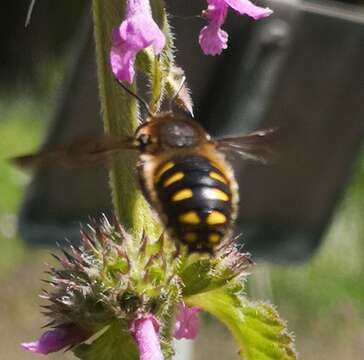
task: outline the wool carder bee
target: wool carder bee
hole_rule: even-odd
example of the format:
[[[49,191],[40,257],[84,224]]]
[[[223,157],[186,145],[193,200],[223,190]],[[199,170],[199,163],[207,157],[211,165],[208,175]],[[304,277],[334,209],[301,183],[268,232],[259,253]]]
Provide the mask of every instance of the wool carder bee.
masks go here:
[[[43,151],[37,154],[23,156],[15,159],[18,164],[25,165],[40,161],[45,162],[57,158],[66,163],[72,163],[73,159],[90,159],[127,149],[139,151],[139,160],[136,167],[143,193],[163,223],[169,237],[187,246],[189,252],[205,252],[212,253],[231,234],[232,226],[237,214],[238,200],[238,186],[231,166],[225,157],[224,151],[232,151],[247,159],[264,161],[267,136],[272,132],[271,128],[235,137],[212,138],[192,117],[171,111],[151,114],[139,127],[133,136],[127,139],[116,139],[109,137],[80,143],[76,142],[51,151]]]

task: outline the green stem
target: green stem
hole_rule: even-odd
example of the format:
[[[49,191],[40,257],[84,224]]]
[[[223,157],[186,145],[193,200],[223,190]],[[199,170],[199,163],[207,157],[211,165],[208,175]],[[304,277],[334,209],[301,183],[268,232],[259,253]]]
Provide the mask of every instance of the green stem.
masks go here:
[[[136,101],[121,88],[114,79],[109,62],[109,55],[111,43],[112,28],[119,25],[123,18],[123,0],[92,0],[92,8],[96,49],[96,57],[100,99],[105,131],[113,136],[123,138],[133,134],[138,124],[138,107]],[[125,226],[135,239],[140,239],[143,229],[151,236],[157,232],[149,207],[139,189],[135,173],[136,155],[126,151],[118,158],[113,159],[110,164],[110,183],[115,214],[120,222]]]
[[[153,17],[156,22],[161,30],[163,31],[166,38],[166,46],[162,53],[159,57],[153,57],[151,64],[151,90],[150,104],[152,111],[159,111],[160,103],[163,98],[166,78],[167,78],[170,64],[165,62],[164,59],[170,51],[170,44],[172,36],[170,31],[166,13],[165,8],[165,4],[163,0],[150,0],[150,3]]]

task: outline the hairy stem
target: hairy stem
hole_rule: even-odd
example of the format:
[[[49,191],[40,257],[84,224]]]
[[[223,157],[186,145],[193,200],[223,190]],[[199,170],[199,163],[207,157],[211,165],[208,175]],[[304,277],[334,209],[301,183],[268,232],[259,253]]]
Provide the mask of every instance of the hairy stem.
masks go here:
[[[111,43],[112,28],[119,25],[123,17],[123,0],[92,0],[92,8],[94,27],[94,34],[96,46],[96,57],[100,99],[105,131],[110,135],[123,138],[134,133],[138,123],[138,106],[134,98],[129,95],[118,85],[113,76],[109,62],[109,55]],[[113,159],[110,163],[110,182],[114,211],[119,220],[136,239],[140,239],[144,228],[150,236],[156,233],[155,226],[149,207],[139,189],[135,174],[136,154],[126,151],[118,158]],[[135,85],[131,88],[136,91]]]

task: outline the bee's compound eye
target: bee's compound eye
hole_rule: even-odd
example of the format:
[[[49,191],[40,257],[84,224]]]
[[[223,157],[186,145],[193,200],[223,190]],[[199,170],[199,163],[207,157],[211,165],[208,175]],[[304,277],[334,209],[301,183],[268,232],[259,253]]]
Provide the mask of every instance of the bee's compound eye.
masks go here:
[[[150,135],[146,134],[141,134],[137,139],[137,140],[139,143],[139,144],[142,148],[145,147],[151,143],[151,139]]]

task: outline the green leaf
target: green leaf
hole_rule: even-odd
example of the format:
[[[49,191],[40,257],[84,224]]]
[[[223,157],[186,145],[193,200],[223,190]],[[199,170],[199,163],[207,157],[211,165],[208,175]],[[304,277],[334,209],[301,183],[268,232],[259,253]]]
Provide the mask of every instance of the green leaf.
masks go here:
[[[214,288],[224,285],[224,281],[220,278],[216,278],[214,272],[214,265],[210,259],[199,259],[201,260],[194,261],[184,266],[182,270],[179,274],[181,278],[184,285],[183,291],[183,295],[187,296],[200,293],[205,292]]]
[[[234,336],[239,344],[241,357],[246,360],[292,360],[297,358],[295,353],[292,335],[288,333],[285,322],[279,316],[277,312],[271,305],[262,303],[251,302],[242,296],[242,285],[238,284],[233,287],[229,286],[198,294],[185,298],[185,302],[190,306],[197,306],[215,316],[227,326]]]
[[[227,267],[220,259],[209,257],[205,257],[195,254],[197,256],[189,256],[180,263],[177,272],[181,279],[184,285],[183,290],[183,296],[186,297],[196,294],[210,291],[217,288],[223,287],[230,283],[233,278],[240,276],[240,286],[243,287],[244,281],[242,274],[236,273],[234,269]],[[237,259],[243,261],[244,261],[243,254]]]
[[[118,322],[114,322],[106,331],[90,344],[82,344],[76,347],[73,352],[77,358],[84,360],[134,360],[138,360],[139,356],[136,345],[128,330]]]

